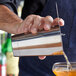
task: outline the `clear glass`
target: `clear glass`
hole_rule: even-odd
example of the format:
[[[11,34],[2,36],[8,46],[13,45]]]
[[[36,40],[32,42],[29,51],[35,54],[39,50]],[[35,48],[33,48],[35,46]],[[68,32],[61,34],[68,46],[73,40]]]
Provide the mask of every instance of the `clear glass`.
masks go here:
[[[68,71],[67,64],[66,62],[59,62],[54,64],[52,69],[54,74],[57,76],[76,76],[76,62],[71,62],[72,68],[73,69],[69,70]]]

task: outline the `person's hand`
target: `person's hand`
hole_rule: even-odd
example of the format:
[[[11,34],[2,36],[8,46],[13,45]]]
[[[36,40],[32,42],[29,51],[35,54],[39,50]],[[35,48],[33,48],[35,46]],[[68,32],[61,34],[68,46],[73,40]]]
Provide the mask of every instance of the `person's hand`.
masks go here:
[[[51,27],[53,27],[58,24],[58,19],[59,21],[59,25],[63,26],[64,25],[64,21],[61,19],[56,18],[56,19],[53,20],[53,18],[51,16],[41,17],[37,15],[30,15],[23,21],[22,22],[19,26],[18,24],[17,30],[17,34],[23,33],[27,34],[29,32],[33,34],[36,34],[39,30],[43,30],[47,31],[51,29]],[[62,21],[62,22],[61,23],[61,21]]]
[[[41,17],[38,15],[30,15],[19,25],[18,26],[17,33],[20,33],[18,34],[23,33],[27,34],[29,32],[33,34],[35,34],[40,30],[44,30],[42,29],[46,30],[50,30],[51,26],[52,21],[53,23],[53,18],[50,16],[45,17]]]
[[[27,34],[29,32],[33,34],[35,34],[40,30],[45,30],[46,31],[51,30],[51,27],[53,27],[57,25],[64,26],[64,20],[60,18],[55,18],[54,20],[51,16],[41,17],[37,15],[29,15],[19,26],[18,24],[18,28],[17,33],[20,33],[18,34],[23,33]],[[40,59],[42,60],[46,58],[46,56],[39,56],[39,60]]]

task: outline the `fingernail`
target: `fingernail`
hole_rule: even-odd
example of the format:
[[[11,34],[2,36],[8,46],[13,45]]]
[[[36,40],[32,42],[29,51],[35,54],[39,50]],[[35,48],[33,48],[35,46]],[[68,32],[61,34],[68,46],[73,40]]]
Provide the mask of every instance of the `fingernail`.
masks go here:
[[[35,28],[34,28],[30,31],[34,34],[38,33],[37,32],[37,29]]]
[[[46,30],[50,30],[50,25],[45,25],[44,29]]]
[[[59,21],[59,25],[64,26],[65,22],[64,24],[64,20],[60,19]]]

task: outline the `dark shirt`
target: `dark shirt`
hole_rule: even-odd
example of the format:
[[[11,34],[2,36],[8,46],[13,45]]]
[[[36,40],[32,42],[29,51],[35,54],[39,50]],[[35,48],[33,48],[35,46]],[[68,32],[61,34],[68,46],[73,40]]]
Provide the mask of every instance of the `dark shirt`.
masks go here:
[[[22,17],[23,19],[27,17],[28,15],[33,14],[40,15],[40,14],[42,11],[47,1],[48,0],[25,0],[24,2],[24,6],[22,12]]]
[[[24,6],[22,12],[22,19],[27,18],[25,17],[31,14],[35,14],[39,15],[43,9],[44,6],[47,1],[48,0],[24,0]],[[20,2],[20,0],[0,0],[0,4],[4,4],[5,5],[17,14],[17,7],[19,6]],[[25,12],[26,12],[26,13],[25,14]]]
[[[46,1],[42,2],[40,2],[44,0],[25,0],[25,5],[24,5],[22,18],[24,19],[26,17],[30,14],[38,14],[42,16],[45,16],[50,15],[54,18],[58,17],[56,16],[55,1],[57,1],[59,9],[59,13],[60,17],[64,19],[65,21],[65,26],[63,27],[61,27],[62,33],[66,34],[66,35],[62,37],[63,41],[64,49],[65,52],[68,56],[70,61],[76,61],[76,46],[75,48],[76,44],[76,33],[75,35],[76,31],[76,1],[74,0],[47,0],[47,3]],[[19,63],[20,73],[19,71],[19,76],[54,76],[54,74],[52,72],[52,65],[56,62],[61,62],[65,61],[64,57],[62,56],[47,56],[47,58],[46,59],[42,61],[37,58],[39,57],[21,57]],[[16,5],[17,2],[15,2],[13,1],[17,1],[16,0],[0,0],[0,3],[5,5],[9,7],[10,9],[11,7],[13,11],[14,9],[15,14],[17,12],[16,9],[17,6]],[[41,3],[38,5],[34,5],[36,2],[36,4]],[[14,2],[12,4],[12,1]],[[26,11],[25,9],[26,7]]]
[[[5,5],[9,8],[14,12],[17,14],[17,8],[20,2],[20,0],[0,0],[0,4],[1,4]]]

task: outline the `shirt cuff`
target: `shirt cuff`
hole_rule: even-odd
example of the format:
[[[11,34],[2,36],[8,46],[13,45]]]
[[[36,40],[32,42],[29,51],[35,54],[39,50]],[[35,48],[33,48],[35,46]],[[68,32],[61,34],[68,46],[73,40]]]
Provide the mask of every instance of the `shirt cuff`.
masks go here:
[[[0,0],[0,4],[3,4],[13,2],[10,0]]]
[[[12,0],[0,0],[0,4],[7,6],[7,7],[15,13],[17,14],[17,9]]]

